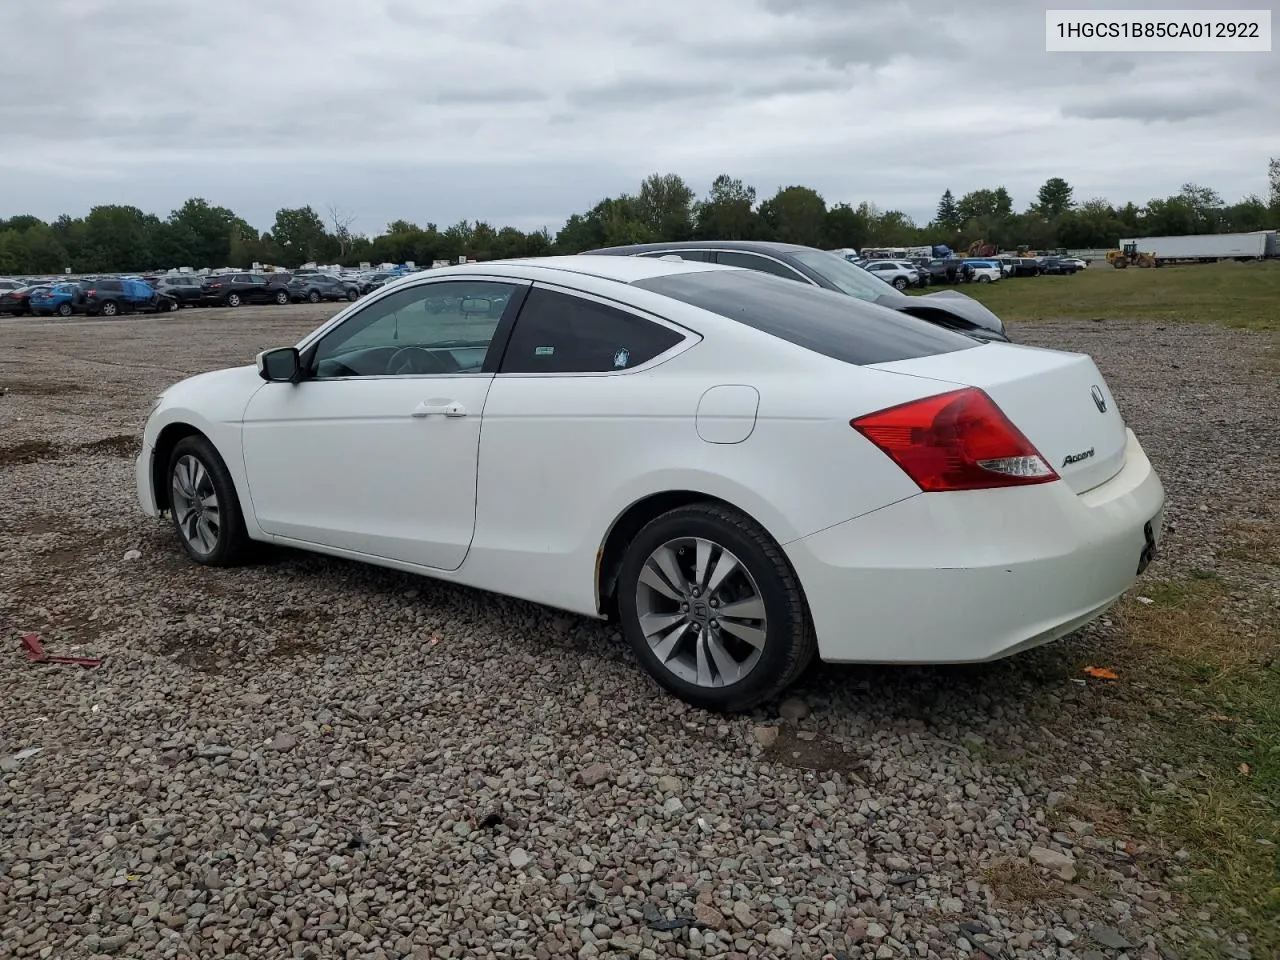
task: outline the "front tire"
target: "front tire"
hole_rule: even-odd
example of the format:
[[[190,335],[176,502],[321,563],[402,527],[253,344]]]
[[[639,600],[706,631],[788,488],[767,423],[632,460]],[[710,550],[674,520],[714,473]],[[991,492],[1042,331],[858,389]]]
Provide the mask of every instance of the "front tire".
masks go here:
[[[319,292],[313,290],[309,293],[307,298],[310,303],[315,304],[319,303],[321,299]]]
[[[179,440],[171,454],[166,475],[169,483],[169,508],[175,531],[191,559],[203,565],[225,567],[237,565],[247,557],[251,544],[246,532],[243,517],[233,482],[222,458],[204,436],[194,435]]]
[[[745,710],[776,696],[794,682],[814,658],[816,639],[799,582],[780,548],[758,524],[735,510],[715,504],[695,504],[667,512],[646,525],[627,548],[618,580],[618,607],[623,630],[639,661],[662,687],[686,702],[707,710],[730,712]]]

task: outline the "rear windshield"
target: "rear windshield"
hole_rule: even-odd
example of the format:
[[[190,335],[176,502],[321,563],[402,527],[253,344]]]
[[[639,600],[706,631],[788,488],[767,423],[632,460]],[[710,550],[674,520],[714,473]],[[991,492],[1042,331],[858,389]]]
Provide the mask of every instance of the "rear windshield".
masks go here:
[[[710,270],[702,272],[674,274],[635,281],[633,285],[715,313],[828,357],[857,365],[883,363],[951,352],[979,345],[974,339],[908,315],[835,292],[750,270]]]

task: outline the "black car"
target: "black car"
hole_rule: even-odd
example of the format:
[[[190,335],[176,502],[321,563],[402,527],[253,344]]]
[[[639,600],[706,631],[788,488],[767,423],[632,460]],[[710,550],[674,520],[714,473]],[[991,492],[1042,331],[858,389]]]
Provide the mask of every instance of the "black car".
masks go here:
[[[22,286],[17,288],[0,291],[0,315],[27,315],[31,313],[29,298],[34,291],[51,285],[34,284],[27,286]]]
[[[253,273],[227,273],[204,278],[201,285],[201,303],[237,307],[243,304],[262,303],[287,304],[291,302],[288,282],[273,276]]]
[[[1032,257],[1016,257],[1012,259],[1010,275],[1014,277],[1035,277],[1040,276],[1043,271],[1039,259]]]
[[[927,273],[933,283],[940,283],[954,284],[968,281],[972,276],[972,268],[966,269],[965,260],[958,258],[940,258],[929,261],[921,270]]]
[[[353,301],[361,297],[360,288],[353,282],[349,282],[327,274],[305,274],[294,276],[288,284],[291,299],[296,302],[304,300],[315,304],[323,300],[332,301],[344,300]]]
[[[373,273],[363,274],[356,280],[361,294],[366,294],[385,285],[389,280],[397,278],[400,274],[388,271],[381,271]]]
[[[152,285],[158,293],[169,297],[175,300],[179,306],[199,306],[203,298],[201,278],[193,275],[169,275],[156,278]]]
[[[831,290],[908,314],[986,340],[1009,341],[1003,322],[979,301],[953,290],[915,296],[902,293],[887,283],[833,253],[802,245],[757,241],[673,241],[594,249],[584,253],[597,255],[660,257],[674,255],[686,260],[709,262],[752,269]]]
[[[1041,273],[1048,275],[1073,275],[1078,269],[1074,264],[1066,262],[1063,258],[1055,256],[1049,256],[1040,259],[1040,265]]]

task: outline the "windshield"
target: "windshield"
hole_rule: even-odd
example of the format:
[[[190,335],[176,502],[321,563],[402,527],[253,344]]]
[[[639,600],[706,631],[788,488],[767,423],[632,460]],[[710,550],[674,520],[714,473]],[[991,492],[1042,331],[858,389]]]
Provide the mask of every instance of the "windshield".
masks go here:
[[[824,251],[813,250],[793,253],[795,259],[816,272],[842,292],[862,300],[873,302],[886,295],[898,293],[892,285],[839,257]]]

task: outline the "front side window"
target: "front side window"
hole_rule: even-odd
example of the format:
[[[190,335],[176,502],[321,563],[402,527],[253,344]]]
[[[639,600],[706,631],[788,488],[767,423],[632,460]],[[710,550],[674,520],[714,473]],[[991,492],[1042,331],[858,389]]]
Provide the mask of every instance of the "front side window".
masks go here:
[[[516,284],[482,280],[458,280],[424,284],[400,290],[368,305],[325,334],[317,344],[312,366],[314,378],[480,373],[499,321],[519,288]]]
[[[560,374],[612,372],[634,368],[651,360],[680,343],[685,338],[681,333],[628,312],[573,295],[535,287],[525,301],[504,355],[500,373],[551,373]]]
[[[900,297],[899,293],[888,283],[866,270],[857,267],[832,254],[816,250],[811,251],[805,250],[793,254],[794,258],[821,276],[840,292],[859,299],[873,302],[884,296]]]

